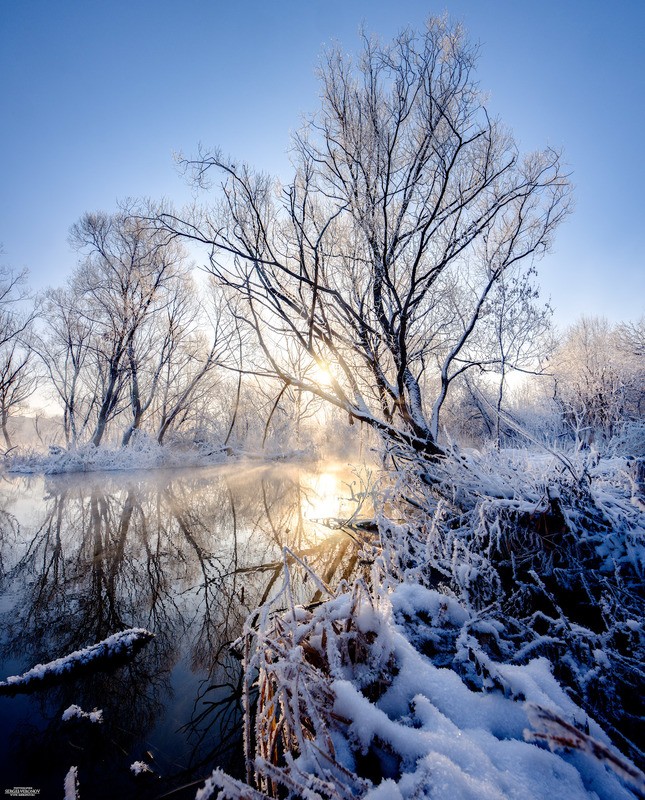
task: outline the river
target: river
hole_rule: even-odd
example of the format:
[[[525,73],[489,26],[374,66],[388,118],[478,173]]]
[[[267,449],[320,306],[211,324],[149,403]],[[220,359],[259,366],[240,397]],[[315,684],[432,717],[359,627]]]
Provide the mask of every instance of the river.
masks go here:
[[[358,550],[348,534],[327,527],[314,520],[349,516],[354,506],[347,499],[361,483],[340,464],[314,469],[296,465],[239,465],[172,471],[85,474],[62,476],[3,476],[0,487],[0,681],[133,627],[147,628],[155,638],[125,662],[105,664],[53,684],[32,685],[29,692],[0,697],[0,788],[42,798],[62,798],[64,777],[71,765],[78,766],[81,800],[116,798],[191,797],[215,765],[241,772],[239,699],[240,665],[228,645],[240,635],[245,618],[262,602],[276,595],[282,586],[284,547],[305,559],[331,585],[354,573]],[[301,569],[293,569],[293,587],[300,603],[319,599],[315,584]],[[74,704],[87,711],[102,709],[103,723],[76,718],[63,722],[63,712]],[[136,761],[146,762],[152,772],[136,776],[129,767]]]

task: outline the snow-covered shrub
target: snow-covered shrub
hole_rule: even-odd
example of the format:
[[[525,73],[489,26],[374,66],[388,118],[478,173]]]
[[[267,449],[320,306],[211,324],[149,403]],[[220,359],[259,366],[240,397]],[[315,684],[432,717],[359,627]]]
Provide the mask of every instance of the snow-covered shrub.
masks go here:
[[[520,665],[537,656],[549,658],[558,679],[605,728],[632,759],[643,759],[637,743],[642,737],[641,665],[645,657],[643,630],[643,577],[645,573],[645,504],[631,465],[623,459],[603,460],[592,453],[571,458],[559,455],[540,457],[527,452],[478,454],[452,452],[451,457],[435,464],[410,464],[383,490],[381,525],[384,569],[389,576],[435,588],[459,598],[473,616],[458,640],[460,655],[451,666],[474,688],[491,688],[497,684],[487,665],[491,660]],[[399,519],[393,523],[391,509],[398,509]]]
[[[436,652],[449,659],[459,657],[459,635],[474,619],[460,602],[432,589],[405,583],[389,590],[380,583],[369,589],[360,581],[312,610],[294,606],[286,614],[272,617],[262,614],[257,628],[247,630],[244,645],[247,680],[246,749],[247,784],[237,781],[217,769],[195,797],[204,800],[213,796],[238,800],[278,797],[330,800],[357,798],[380,800],[486,798],[490,800],[564,797],[615,800],[631,798],[621,779],[637,790],[645,786],[643,776],[612,747],[605,733],[558,685],[545,658],[532,659],[519,666],[489,660],[488,667],[497,684],[474,689],[454,671],[437,663]],[[541,712],[576,734],[572,750],[556,754],[532,741],[556,743],[543,729],[529,730]],[[257,712],[250,714],[248,684],[257,679]]]

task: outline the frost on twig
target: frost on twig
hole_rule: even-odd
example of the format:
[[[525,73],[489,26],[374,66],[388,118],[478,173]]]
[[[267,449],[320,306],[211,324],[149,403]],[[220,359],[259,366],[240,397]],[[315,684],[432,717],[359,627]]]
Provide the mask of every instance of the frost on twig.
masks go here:
[[[527,717],[534,730],[524,730],[524,737],[528,742],[541,741],[547,743],[552,752],[558,749],[577,750],[585,753],[600,762],[619,775],[621,779],[641,796],[645,798],[645,775],[632,764],[618,754],[607,745],[579,729],[550,710],[533,703],[526,703]]]
[[[135,628],[119,632],[98,643],[45,664],[39,664],[21,675],[8,677],[5,681],[0,682],[0,694],[7,694],[16,691],[28,691],[32,688],[32,684],[47,680],[54,680],[71,673],[79,671],[90,665],[94,665],[102,661],[122,656],[129,656],[137,649],[152,639],[154,635],[143,628]]]

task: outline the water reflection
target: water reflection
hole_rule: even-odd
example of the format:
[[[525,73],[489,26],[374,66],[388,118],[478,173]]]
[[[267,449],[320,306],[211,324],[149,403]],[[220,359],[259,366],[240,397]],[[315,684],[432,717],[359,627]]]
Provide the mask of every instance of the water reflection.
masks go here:
[[[2,773],[4,785],[40,787],[42,796],[60,796],[64,774],[71,764],[78,764],[83,797],[155,797],[210,772],[217,762],[225,765],[235,743],[239,666],[228,648],[249,612],[280,586],[283,548],[289,547],[331,585],[353,571],[357,549],[342,531],[331,532],[311,522],[313,518],[341,516],[338,473],[308,474],[292,467],[244,469],[207,469],[172,473],[21,478],[4,482],[0,488],[0,608],[3,633],[0,642],[1,678],[54,659],[129,627],[145,627],[155,633],[155,639],[127,663],[34,691],[30,697],[0,697]],[[83,720],[62,723],[62,711],[74,702],[85,709],[103,708],[105,723],[100,727]],[[134,778],[127,768],[136,759],[146,759],[161,778]],[[314,588],[295,573],[295,588],[302,602],[320,599]],[[194,796],[194,787],[173,796]]]

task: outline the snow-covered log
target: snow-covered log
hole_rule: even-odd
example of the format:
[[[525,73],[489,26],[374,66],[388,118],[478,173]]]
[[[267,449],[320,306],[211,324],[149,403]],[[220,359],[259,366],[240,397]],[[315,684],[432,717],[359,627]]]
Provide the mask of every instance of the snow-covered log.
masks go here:
[[[133,628],[116,633],[102,641],[45,664],[38,664],[20,676],[11,676],[0,682],[0,694],[31,690],[33,684],[46,680],[58,678],[80,670],[91,664],[121,656],[128,656],[153,638],[154,634],[142,628]]]

